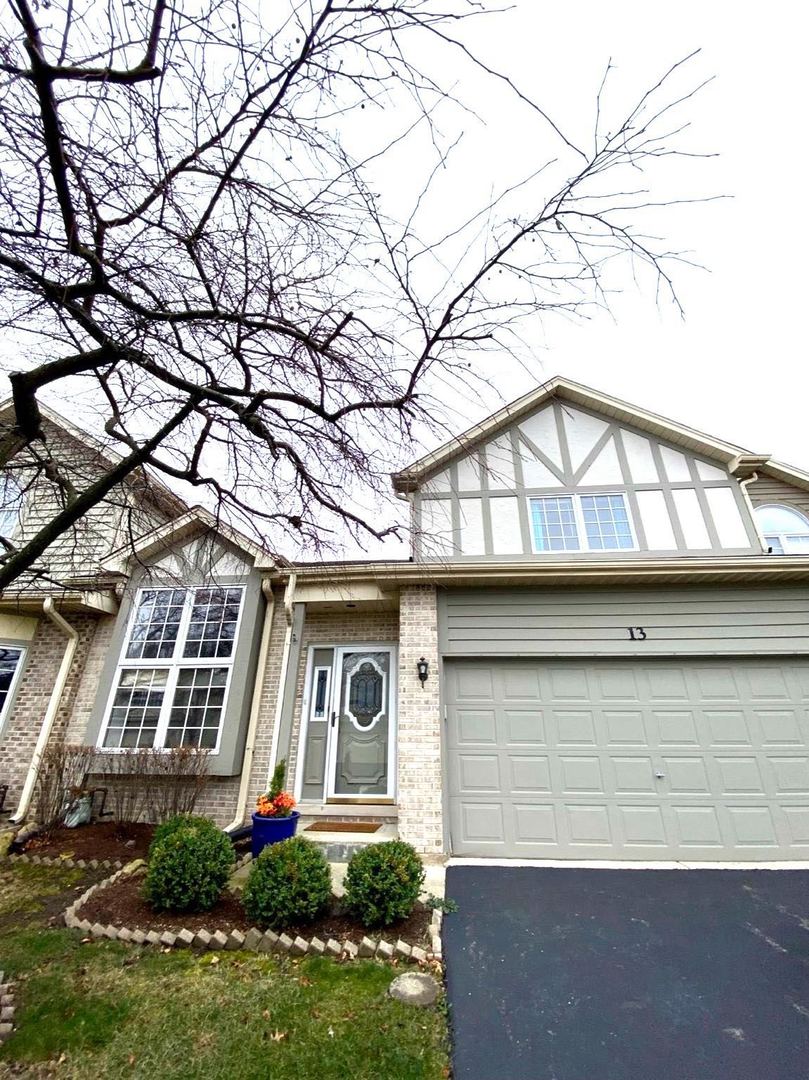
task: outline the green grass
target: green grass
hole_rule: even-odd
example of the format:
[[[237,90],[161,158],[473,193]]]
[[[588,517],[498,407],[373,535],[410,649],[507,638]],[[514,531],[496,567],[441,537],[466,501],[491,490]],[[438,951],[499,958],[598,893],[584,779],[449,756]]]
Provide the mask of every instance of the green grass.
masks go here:
[[[341,965],[323,957],[293,961],[242,953],[210,953],[199,956],[181,950],[166,953],[109,943],[84,942],[70,930],[21,928],[0,934],[1,965],[17,979],[18,1028],[0,1050],[0,1061],[14,1066],[14,1075],[40,1076],[41,1063],[48,1062],[46,1075],[68,1080],[127,1077],[167,1080],[333,1080],[436,1080],[446,1075],[446,1033],[443,1009],[418,1010],[390,1000],[385,994],[395,969],[369,961]]]

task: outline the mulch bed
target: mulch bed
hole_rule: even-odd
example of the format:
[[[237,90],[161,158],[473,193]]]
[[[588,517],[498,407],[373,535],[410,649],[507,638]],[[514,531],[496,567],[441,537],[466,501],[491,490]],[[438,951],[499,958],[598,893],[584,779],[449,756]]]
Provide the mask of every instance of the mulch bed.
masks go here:
[[[70,829],[60,826],[49,837],[35,836],[26,842],[22,849],[25,853],[43,856],[68,857],[75,859],[119,860],[125,862],[146,856],[155,828],[152,824],[139,823],[126,825],[121,831],[114,822],[95,822]]]
[[[237,894],[226,893],[212,910],[201,914],[156,912],[141,898],[142,874],[123,877],[92,895],[76,914],[81,918],[107,925],[160,932],[167,930],[176,932],[183,928],[193,932],[203,929],[210,931],[236,929],[244,933],[256,924],[248,920]],[[368,931],[342,910],[339,899],[333,898],[331,909],[314,922],[283,927],[284,932],[293,937],[297,934],[308,939],[316,936],[325,941],[331,938],[359,943],[364,936],[382,937],[391,942],[400,939],[412,945],[423,945],[428,941],[431,912],[419,903],[408,918],[377,932]]]

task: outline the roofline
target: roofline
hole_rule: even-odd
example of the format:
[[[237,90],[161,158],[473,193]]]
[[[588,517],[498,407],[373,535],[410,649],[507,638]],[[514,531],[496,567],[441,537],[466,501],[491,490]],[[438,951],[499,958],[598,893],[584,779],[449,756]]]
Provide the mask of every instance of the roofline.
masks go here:
[[[107,460],[110,465],[114,466],[124,460],[124,456],[118,451],[104,443],[91,433],[81,428],[45,403],[37,401],[37,405],[42,416],[98,455]],[[157,495],[170,504],[173,512],[180,508],[184,511],[188,509],[188,503],[154,475],[153,471],[146,466],[137,467],[147,478],[150,484],[154,485]],[[0,400],[0,415],[15,407],[12,396]]]
[[[209,510],[201,506],[193,506],[179,518],[159,526],[142,536],[135,543],[121,546],[100,563],[101,568],[112,573],[125,573],[131,559],[136,556],[147,556],[156,551],[162,550],[174,540],[193,534],[204,529],[213,531],[237,547],[251,555],[257,568],[264,570],[273,570],[282,565],[286,565],[286,561],[264,549],[227,523],[217,519]]]
[[[294,572],[297,583],[326,584],[371,581],[382,586],[397,586],[415,584],[443,586],[562,585],[636,585],[666,583],[722,583],[743,582],[754,584],[809,582],[809,556],[775,556],[762,554],[742,556],[689,556],[625,560],[577,561],[566,559],[546,559],[527,562],[485,561],[419,563],[391,561],[360,563],[326,563],[315,566],[292,565],[275,569],[273,579],[286,579]]]
[[[555,376],[540,386],[505,406],[484,420],[392,476],[394,490],[403,493],[415,490],[425,475],[450,462],[482,440],[494,437],[501,429],[515,422],[544,402],[554,397],[608,414],[623,422],[669,439],[693,452],[730,464],[736,459],[744,459],[751,456],[744,448],[718,439],[647,410],[560,376]],[[761,461],[768,461],[770,455],[755,455]]]

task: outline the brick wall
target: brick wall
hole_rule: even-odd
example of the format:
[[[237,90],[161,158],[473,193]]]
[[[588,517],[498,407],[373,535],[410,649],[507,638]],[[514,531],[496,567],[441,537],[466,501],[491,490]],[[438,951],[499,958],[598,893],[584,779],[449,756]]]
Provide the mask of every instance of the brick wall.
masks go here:
[[[399,633],[398,774],[398,828],[401,838],[411,843],[423,854],[436,854],[444,851],[442,800],[441,735],[436,588],[430,585],[404,586],[400,594]],[[429,662],[429,677],[423,686],[418,678],[416,663],[422,656]]]
[[[49,619],[41,618],[28,649],[24,671],[20,680],[11,712],[5,722],[0,743],[0,783],[10,783],[6,806],[14,809],[26,776],[68,639]],[[84,671],[101,620],[92,615],[68,616],[68,621],[79,634],[74,660],[64,690],[53,728],[53,739],[64,739],[67,730],[73,731],[72,712],[80,690],[85,686]]]

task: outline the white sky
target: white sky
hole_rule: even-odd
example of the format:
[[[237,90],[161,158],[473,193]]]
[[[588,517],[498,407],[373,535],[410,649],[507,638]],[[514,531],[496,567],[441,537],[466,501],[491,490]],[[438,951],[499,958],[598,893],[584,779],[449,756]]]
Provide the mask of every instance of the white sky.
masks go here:
[[[806,414],[809,373],[805,335],[809,218],[788,194],[802,189],[807,155],[803,138],[807,105],[805,46],[809,24],[802,5],[776,1],[764,11],[759,4],[687,2],[667,6],[621,0],[552,5],[530,0],[517,0],[514,10],[502,16],[476,41],[489,60],[544,106],[560,126],[575,132],[590,115],[597,85],[610,56],[624,82],[641,92],[671,63],[696,48],[703,49],[694,69],[695,78],[716,77],[684,111],[693,125],[692,144],[721,156],[693,167],[679,196],[729,194],[727,201],[661,213],[654,223],[676,247],[690,249],[709,272],[684,268],[677,275],[678,291],[686,311],[685,322],[671,309],[658,310],[653,296],[628,290],[615,307],[615,321],[601,314],[586,322],[547,321],[533,339],[538,378],[562,374],[752,449],[809,469]],[[496,162],[503,177],[521,172],[525,115],[515,109],[512,116],[489,117],[489,129],[471,133],[481,146],[480,168]],[[532,377],[517,373],[501,386],[507,401],[532,388]],[[491,411],[484,402],[472,421]]]
[[[467,38],[492,66],[505,72],[575,138],[591,130],[594,98],[608,59],[616,66],[616,94],[644,91],[674,62],[698,47],[693,80],[716,76],[684,110],[693,127],[685,143],[720,156],[683,170],[672,164],[673,194],[681,198],[722,193],[732,197],[706,205],[656,213],[652,226],[679,249],[688,249],[707,270],[682,268],[675,277],[686,320],[669,307],[657,308],[653,294],[636,292],[629,280],[611,315],[598,313],[589,322],[548,319],[529,336],[532,373],[512,367],[496,375],[503,401],[512,400],[554,374],[564,375],[729,441],[809,469],[807,422],[809,375],[805,334],[809,219],[788,193],[802,189],[806,154],[803,132],[807,105],[805,49],[809,24],[802,5],[778,2],[765,9],[751,3],[684,2],[666,6],[623,0],[554,5],[518,0],[512,9]],[[486,123],[468,125],[461,154],[469,183],[503,184],[539,162],[538,123],[518,106],[504,109],[497,99],[475,102]],[[458,431],[493,411],[502,401],[471,399],[459,404]],[[371,553],[401,556],[404,550],[388,545]],[[458,92],[466,99],[471,86],[464,82]]]
[[[595,95],[608,59],[615,65],[615,100],[622,105],[650,86],[670,64],[697,48],[703,50],[694,67],[693,80],[716,77],[683,112],[693,125],[686,144],[721,156],[683,170],[673,161],[666,193],[681,197],[724,193],[732,199],[660,213],[649,223],[677,248],[690,250],[709,272],[683,268],[675,280],[687,316],[684,322],[670,306],[657,309],[653,295],[628,289],[614,304],[614,318],[599,312],[589,321],[546,320],[529,335],[529,370],[497,365],[499,399],[459,402],[458,431],[553,375],[559,373],[745,447],[809,469],[806,415],[809,380],[804,325],[809,218],[803,210],[806,110],[805,50],[809,23],[802,5],[777,0],[763,10],[760,4],[686,0],[666,6],[627,0],[580,0],[576,5],[517,0],[512,10],[464,31],[469,45],[544,107],[564,130],[578,139],[591,130]],[[460,62],[458,96],[474,103],[482,121],[468,120],[463,141],[431,210],[439,224],[464,198],[471,204],[536,167],[547,156],[541,121],[504,94],[480,92],[481,82]],[[364,553],[400,557],[407,552],[396,544]],[[407,202],[406,181],[398,194]]]

